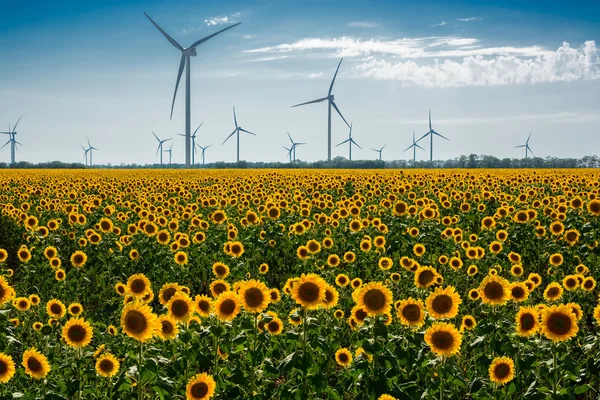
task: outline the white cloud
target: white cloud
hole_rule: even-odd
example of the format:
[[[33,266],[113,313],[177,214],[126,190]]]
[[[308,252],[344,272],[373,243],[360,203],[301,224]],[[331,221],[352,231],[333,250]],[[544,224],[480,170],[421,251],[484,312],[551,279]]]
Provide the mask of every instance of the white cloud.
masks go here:
[[[352,22],[350,22],[346,25],[349,27],[354,28],[374,28],[378,26],[378,24],[370,22],[362,21],[356,21]]]
[[[433,27],[444,26],[448,24],[448,22],[446,21],[441,21],[440,23],[431,25]]]
[[[236,21],[241,15],[240,11],[227,16],[221,16],[211,17],[205,20],[206,25],[211,26],[226,24],[232,22],[236,22]]]
[[[527,84],[547,82],[566,82],[578,80],[591,80],[600,79],[600,58],[594,41],[587,41],[581,48],[572,48],[566,42],[554,52],[545,52],[534,57],[526,57],[514,55],[500,55],[490,58],[486,58],[481,55],[467,56],[460,61],[446,60],[442,62],[436,59],[433,64],[420,65],[412,61],[401,61],[397,62],[380,59],[372,59],[353,67],[360,75],[381,80],[395,80],[400,81],[404,84],[413,84],[429,87],[445,87],[484,86],[514,84]]]
[[[540,121],[565,122],[587,122],[600,121],[600,113],[561,112],[560,113],[540,114],[529,114],[501,116],[475,117],[437,119],[433,120],[437,123],[449,125],[456,124],[462,125],[465,124],[480,124],[521,122],[542,120]],[[410,125],[426,123],[426,118],[422,119],[407,119],[385,120],[379,120],[380,122],[403,125],[403,124]]]
[[[255,35],[250,34],[246,34],[242,36],[242,39],[248,40],[249,39],[255,38],[257,36]]]
[[[322,76],[323,74],[323,72],[316,72],[318,73],[313,72],[308,75],[308,78],[318,78]]]
[[[248,60],[248,62],[264,62],[278,60],[288,58],[290,57],[287,55],[283,55],[281,56],[276,56],[259,58]]]
[[[470,17],[466,18],[457,18],[456,21],[463,22],[468,22],[481,20],[483,18],[477,17]]]

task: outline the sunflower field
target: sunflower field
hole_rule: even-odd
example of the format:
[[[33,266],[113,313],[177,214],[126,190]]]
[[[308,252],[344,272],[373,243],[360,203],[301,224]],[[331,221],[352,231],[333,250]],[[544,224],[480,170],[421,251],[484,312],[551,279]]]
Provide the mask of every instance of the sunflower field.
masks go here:
[[[0,399],[413,399],[600,399],[600,304],[596,284],[600,274],[600,172],[591,170],[531,170],[349,171],[341,170],[159,171],[2,171],[0,184]]]

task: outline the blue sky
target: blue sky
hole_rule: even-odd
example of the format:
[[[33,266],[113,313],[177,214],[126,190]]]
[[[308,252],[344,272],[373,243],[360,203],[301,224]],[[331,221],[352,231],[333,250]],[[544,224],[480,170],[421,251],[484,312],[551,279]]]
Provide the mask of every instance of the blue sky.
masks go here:
[[[2,131],[23,115],[18,131],[20,146],[16,159],[35,162],[55,160],[81,161],[87,138],[101,150],[93,155],[97,163],[152,163],[158,160],[153,130],[161,137],[174,137],[173,161],[183,162],[184,141],[177,134],[184,130],[184,86],[179,89],[173,120],[168,119],[180,55],[142,14],[144,10],[184,47],[236,21],[243,24],[198,46],[198,56],[192,59],[192,126],[205,122],[198,132],[198,144],[213,145],[206,153],[207,161],[235,161],[235,141],[220,144],[234,128],[231,109],[235,104],[239,123],[259,136],[241,136],[241,158],[250,161],[286,161],[287,132],[307,146],[298,147],[297,158],[312,161],[326,158],[327,109],[325,103],[291,109],[291,105],[325,96],[339,58],[345,57],[333,92],[344,117],[354,123],[353,137],[365,150],[353,149],[353,159],[376,158],[377,154],[369,149],[387,144],[383,159],[410,159],[413,153],[403,151],[411,142],[413,129],[419,137],[427,131],[427,111],[432,108],[434,128],[451,140],[434,142],[434,158],[444,159],[472,153],[509,157],[523,156],[517,148],[532,131],[531,147],[537,156],[577,157],[598,154],[596,127],[600,121],[600,4],[596,1],[507,1],[493,5],[487,2],[323,1],[107,1],[17,2],[0,0],[0,127]],[[333,115],[333,144],[346,140],[348,131],[341,119]],[[333,148],[333,156],[347,156],[347,146]],[[0,161],[10,160],[9,146],[0,151]],[[421,143],[427,151],[418,153],[419,160],[428,158],[429,143]]]

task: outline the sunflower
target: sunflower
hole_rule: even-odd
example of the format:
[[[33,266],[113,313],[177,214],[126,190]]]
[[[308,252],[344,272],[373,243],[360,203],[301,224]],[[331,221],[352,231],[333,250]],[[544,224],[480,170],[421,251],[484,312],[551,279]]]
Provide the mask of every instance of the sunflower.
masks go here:
[[[62,333],[62,337],[68,345],[75,348],[79,348],[87,346],[90,342],[92,338],[93,334],[93,330],[89,323],[81,318],[76,318],[71,319],[67,322],[63,328]]]
[[[490,244],[489,249],[490,251],[495,254],[499,254],[502,251],[503,247],[501,242],[499,241],[494,241]]]
[[[195,375],[189,380],[186,389],[186,396],[187,400],[207,400],[211,398],[214,394],[216,388],[216,384],[212,376],[205,373]]]
[[[344,311],[340,309],[336,309],[334,313],[334,317],[337,319],[341,319],[344,318]]]
[[[453,324],[437,322],[426,330],[425,335],[425,341],[430,347],[432,352],[439,356],[451,356],[459,352],[462,340],[462,335]]]
[[[103,377],[110,378],[117,374],[120,367],[120,363],[116,357],[112,354],[107,352],[101,355],[96,361],[95,367],[97,374]]]
[[[160,324],[160,328],[157,332],[157,335],[163,340],[170,340],[176,337],[179,332],[176,321],[174,318],[169,315],[161,315],[157,318]]]
[[[467,270],[467,274],[468,276],[472,276],[476,275],[478,271],[478,267],[475,265],[470,265]]]
[[[66,277],[65,271],[62,269],[57,269],[55,272],[55,279],[58,281],[63,281]]]
[[[432,318],[437,319],[452,318],[458,315],[459,305],[463,302],[453,286],[449,286],[444,289],[438,287],[427,297],[426,302],[427,311]]]
[[[420,267],[416,270],[414,277],[414,284],[419,288],[427,288],[435,283],[436,279],[439,275],[435,269],[431,267],[426,266]]]
[[[594,199],[589,202],[587,206],[588,211],[595,216],[600,216],[600,200],[596,199]]]
[[[15,293],[14,289],[10,286],[3,276],[0,275],[0,305],[1,305],[8,302],[9,301],[14,297]]]
[[[296,309],[292,309],[288,315],[288,322],[292,325],[298,325],[302,324],[303,320],[302,316],[300,314],[300,309],[298,308],[294,308]]]
[[[28,297],[30,298],[28,298],[32,306],[36,306],[39,305],[41,300],[39,296],[35,294],[33,294]]]
[[[121,317],[121,326],[125,334],[141,342],[146,342],[152,339],[152,338],[160,328],[160,324],[157,317],[149,306],[138,301],[132,301],[124,306]]]
[[[564,260],[563,256],[559,253],[555,253],[551,255],[550,254],[549,262],[551,265],[556,267],[562,265]]]
[[[47,302],[46,309],[48,315],[54,318],[62,318],[66,313],[66,308],[64,304],[59,300],[55,299],[51,299],[51,300]]]
[[[383,394],[376,400],[398,400],[398,399],[388,394]]]
[[[369,316],[382,315],[390,312],[391,308],[391,304],[393,300],[393,296],[391,290],[381,283],[379,282],[372,282],[361,287],[357,294],[357,304],[367,312]]]
[[[210,289],[212,294],[215,298],[219,296],[222,293],[230,290],[230,284],[223,280],[214,280],[210,285]]]
[[[215,262],[212,267],[213,274],[218,278],[223,279],[229,275],[230,271],[229,267],[225,264],[221,262]]]
[[[44,249],[44,256],[49,260],[58,256],[58,252],[55,246],[49,246]]]
[[[565,341],[575,336],[579,330],[575,314],[572,312],[571,308],[565,305],[554,305],[542,311],[541,326],[542,331],[547,338],[553,340],[554,342]]]
[[[541,275],[540,275],[536,273],[530,273],[528,276],[528,280],[530,280],[534,282],[536,286],[540,285],[542,282],[542,280]]]
[[[75,317],[78,317],[84,311],[83,306],[79,303],[72,303],[68,306],[68,310],[69,314]]]
[[[275,316],[265,325],[266,330],[272,335],[278,335],[282,333],[283,329],[283,323],[279,317]]]
[[[406,325],[412,327],[419,327],[423,325],[425,316],[423,300],[416,300],[410,297],[405,300],[399,300],[397,308],[397,315],[403,325]]]
[[[252,313],[260,313],[268,307],[270,300],[269,288],[262,282],[253,279],[245,282],[240,286],[239,296],[246,311]]]
[[[379,260],[378,265],[381,270],[385,271],[390,269],[393,265],[393,261],[391,258],[387,257],[381,257]]]
[[[237,315],[240,311],[241,300],[239,296],[235,293],[231,291],[225,291],[219,295],[216,299],[213,304],[214,311],[218,319],[223,322],[232,321]]]
[[[14,376],[15,372],[15,364],[11,356],[4,353],[0,353],[0,384],[6,383]]]
[[[310,252],[308,248],[307,247],[303,245],[298,247],[296,253],[297,257],[301,260],[306,260],[310,256]]]
[[[178,251],[174,254],[173,259],[177,265],[182,266],[188,264],[188,256],[186,252],[182,251]]]
[[[462,332],[466,330],[473,330],[477,324],[475,318],[471,315],[466,315],[462,318],[460,330]]]
[[[597,324],[600,324],[600,303],[594,308],[593,312],[593,316],[596,321]]]
[[[325,289],[325,297],[322,304],[323,308],[328,309],[337,306],[339,298],[339,294],[337,290],[332,286],[328,284],[327,285]]]
[[[161,305],[166,306],[169,301],[173,296],[176,293],[180,290],[180,285],[177,283],[166,283],[160,289],[158,298]]]
[[[551,282],[546,288],[544,292],[544,297],[546,301],[553,301],[557,300],[561,298],[563,293],[563,289],[561,285],[560,284],[556,282]]]
[[[244,252],[244,247],[242,243],[238,241],[233,241],[235,242],[231,242],[229,255],[230,255],[236,258],[240,257]]]
[[[190,299],[188,295],[183,292],[178,292],[173,295],[169,301],[166,306],[170,317],[174,319],[179,322],[187,323],[192,315],[195,311],[195,303]]]
[[[344,367],[348,367],[352,362],[353,356],[352,358],[352,353],[346,348],[341,348],[336,351],[335,356],[336,361],[339,366]]]
[[[169,243],[171,238],[169,231],[165,229],[163,229],[158,232],[156,236],[158,243],[165,245]]]
[[[13,306],[19,310],[20,311],[26,311],[30,309],[31,304],[28,298],[24,297],[18,297],[13,300]]]
[[[19,259],[22,263],[28,263],[32,256],[30,250],[26,247],[22,247],[18,250],[17,255]]]
[[[413,252],[417,257],[421,257],[425,254],[426,250],[425,246],[422,244],[418,243],[413,246]]]
[[[482,300],[485,304],[496,305],[502,305],[506,303],[510,297],[510,293],[509,284],[507,280],[496,275],[487,275],[481,283],[478,290]]]
[[[50,267],[51,266],[53,269],[57,269],[61,267],[62,263],[60,259],[56,257],[49,260]]]
[[[259,267],[259,273],[262,275],[264,275],[269,271],[269,267],[267,263],[262,263]]]
[[[8,253],[5,249],[1,248],[0,249],[0,263],[4,263],[7,259],[8,257]]]
[[[116,336],[117,332],[117,328],[113,325],[109,325],[107,328],[107,330],[108,334],[112,336]]]
[[[521,302],[527,300],[527,299],[529,295],[529,291],[525,283],[521,282],[513,282],[510,286],[510,291],[511,299],[516,302]]]
[[[212,310],[212,302],[210,298],[208,296],[204,295],[196,295],[194,299],[194,301],[196,305],[195,310],[200,316],[205,317],[209,316],[211,314]]]
[[[577,321],[581,320],[581,319],[583,316],[583,311],[581,307],[578,303],[572,302],[568,303],[567,302],[566,306],[570,307],[573,313],[575,314],[576,318]]]
[[[349,319],[353,320],[357,325],[361,325],[363,324],[365,319],[369,316],[367,312],[363,308],[358,305],[356,305],[352,308]]]
[[[585,291],[589,291],[589,292],[593,291],[596,286],[596,282],[594,278],[590,276],[591,277],[588,277],[584,278],[583,282],[581,285],[581,286]],[[1,300],[0,303],[1,305]]]
[[[79,268],[80,268],[86,263],[87,259],[87,255],[82,251],[77,250],[73,253],[70,258],[71,263],[74,267]]]
[[[339,265],[340,263],[340,258],[336,254],[332,254],[328,256],[327,263],[330,267],[335,267]]]
[[[35,379],[40,379],[45,378],[51,369],[46,357],[42,354],[35,348],[30,348],[24,352],[23,357],[22,364],[25,368],[25,373]]]
[[[336,277],[335,281],[337,286],[342,287],[344,287],[348,285],[350,281],[349,277],[347,275],[343,274],[338,274]]]
[[[323,301],[325,298],[325,290],[327,283],[319,276],[315,274],[302,274],[302,275],[297,282],[291,289],[291,296],[297,303],[306,309],[315,309],[322,305]]]
[[[514,377],[515,368],[514,367],[514,363],[512,359],[507,357],[496,357],[491,364],[489,368],[489,376],[491,381],[497,384],[503,385],[511,381]]]
[[[565,289],[571,291],[577,289],[579,286],[579,280],[577,279],[577,275],[568,275],[566,276],[565,276],[562,282],[563,285]]]
[[[131,276],[129,278],[126,285],[127,289],[127,293],[134,297],[138,299],[142,298],[149,292],[151,292],[151,284],[148,278],[142,273],[138,273]]]

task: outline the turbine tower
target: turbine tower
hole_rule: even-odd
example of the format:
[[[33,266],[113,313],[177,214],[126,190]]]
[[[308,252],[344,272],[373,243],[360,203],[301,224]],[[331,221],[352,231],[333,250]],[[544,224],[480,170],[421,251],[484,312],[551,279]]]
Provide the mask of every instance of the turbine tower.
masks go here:
[[[240,126],[238,126],[237,120],[236,118],[235,107],[233,107],[234,122],[236,127],[232,133],[226,138],[222,144],[223,146],[225,143],[230,137],[237,133],[237,162],[239,162],[240,145],[239,136],[239,132],[241,131],[255,136],[257,135],[253,133],[244,129]]]
[[[192,146],[193,149],[192,154],[192,162],[191,160],[192,165],[195,165],[195,154],[197,151],[196,143],[195,142],[196,134],[199,129],[203,124],[203,121],[194,132],[192,136],[191,134]],[[185,137],[185,134],[179,134],[177,135]]]
[[[404,152],[405,152],[411,148],[413,148],[413,164],[416,163],[416,149],[417,147],[421,149],[422,150],[426,150],[416,143],[419,141],[415,141],[415,134],[413,130],[413,141],[412,145],[405,149]]]
[[[169,153],[169,165],[173,164],[172,163],[172,152],[173,144],[174,144],[173,142],[168,150],[164,150],[164,152]]]
[[[362,151],[362,147],[357,144],[352,137],[352,122],[350,125],[349,138],[346,140],[336,145],[336,147],[337,147],[345,143],[349,143],[349,159],[351,162],[352,158],[352,146],[353,144],[360,148]]]
[[[171,119],[172,119],[174,104],[178,88],[184,68],[186,69],[186,113],[185,136],[185,163],[186,167],[190,167],[191,151],[191,110],[190,65],[190,57],[194,57],[197,56],[196,47],[217,35],[240,24],[240,22],[229,26],[193,43],[190,47],[184,48],[170,36],[155,22],[144,12],[144,14],[174,47],[181,51],[181,58],[173,99],[171,113]]]
[[[203,147],[199,145],[196,145],[203,150],[202,151],[201,155],[202,157],[202,163],[204,166],[205,162],[205,153],[206,149],[212,146],[213,145],[209,145],[205,147]]]
[[[382,152],[384,148],[385,148],[387,144],[385,145],[379,149],[371,149],[374,151],[379,153],[379,160],[382,160]]]
[[[429,110],[429,131],[424,135],[416,141],[418,142],[429,135],[430,137],[430,161],[434,160],[433,159],[433,136],[436,135],[447,140],[450,140],[437,132],[432,128],[431,117],[431,110]]]
[[[296,147],[300,145],[304,145],[308,143],[300,142],[294,142],[294,141],[288,131],[287,134],[292,144],[291,148],[289,149],[290,151],[290,155],[293,155],[293,161],[296,161]]]
[[[527,140],[525,144],[517,146],[514,146],[514,148],[520,148],[524,147],[525,149],[525,159],[529,158],[528,157],[528,152],[531,152],[534,156],[534,154],[530,147],[529,146],[529,141],[531,137],[532,133],[530,133]]]
[[[100,150],[92,146],[91,145],[89,139],[89,138],[87,139],[88,143],[88,150],[90,155],[90,159],[89,166],[91,167],[93,164],[93,150]]]
[[[10,144],[11,154],[11,160],[10,165],[14,165],[16,161],[15,160],[16,145],[23,145],[17,141],[16,142],[16,137],[17,133],[16,129],[22,117],[21,116],[11,130],[10,125],[9,123],[9,130],[6,132],[0,132],[2,134],[8,134],[9,138],[8,142],[4,144],[0,150],[7,146],[6,145]]]
[[[163,157],[162,159],[163,149],[162,150],[163,143],[164,143],[170,140],[172,140],[172,138],[170,138],[162,140],[153,132],[152,132],[154,136],[157,140],[159,142],[157,150],[157,156],[160,152],[160,163],[162,166],[163,162]]]
[[[333,106],[337,112],[344,121],[349,128],[350,126],[345,119],[338,108],[334,101],[334,95],[331,94],[338,71],[343,60],[342,58],[339,63],[336,70],[332,81],[330,85],[328,93],[326,97],[303,103],[292,106],[291,108],[314,103],[319,103],[327,100],[328,102],[328,157],[328,161],[331,161],[331,107]]]
[[[84,156],[85,162],[85,166],[88,166],[88,155],[89,149],[87,149],[81,145],[82,150],[84,150]]]

